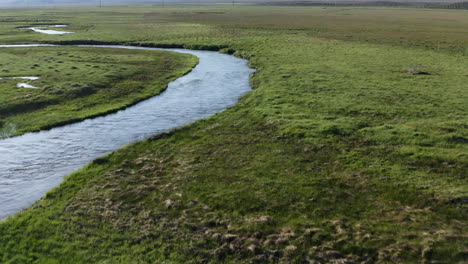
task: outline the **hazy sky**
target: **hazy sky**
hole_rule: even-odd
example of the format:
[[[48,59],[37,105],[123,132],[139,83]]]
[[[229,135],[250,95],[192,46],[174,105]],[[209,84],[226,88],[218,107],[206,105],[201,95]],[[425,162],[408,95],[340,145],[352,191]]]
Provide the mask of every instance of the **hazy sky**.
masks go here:
[[[51,5],[85,5],[98,4],[100,0],[0,0],[0,6],[24,6],[31,5],[29,6]],[[163,0],[101,0],[104,5],[123,4],[152,3],[161,3]],[[175,2],[191,2],[191,0],[165,0],[166,3]],[[219,1],[207,0],[198,0],[195,2],[225,2],[229,0],[222,1],[224,0]]]
[[[100,1],[98,0],[0,0],[0,5],[5,6],[25,6],[28,4],[32,6],[41,5],[54,5],[71,4],[75,5],[86,4],[90,4],[97,3]],[[124,2],[130,3],[145,2],[144,0],[142,1],[108,0],[101,0],[105,3],[112,4],[120,4]]]
[[[0,0],[0,6],[31,6],[54,5],[98,5],[100,0]],[[163,0],[101,0],[103,5],[128,4],[151,3],[162,3]],[[168,4],[172,3],[189,2],[230,2],[233,0],[164,0],[167,5]],[[431,2],[437,1],[444,2],[453,2],[464,1],[462,0],[389,0],[389,1],[412,2],[418,2],[422,1]],[[252,0],[234,0],[237,2],[262,2],[283,1],[285,2],[294,0]],[[378,0],[337,0],[340,1],[380,1]],[[328,1],[326,0],[308,0],[313,2]],[[300,1],[308,1],[306,0],[297,0]]]

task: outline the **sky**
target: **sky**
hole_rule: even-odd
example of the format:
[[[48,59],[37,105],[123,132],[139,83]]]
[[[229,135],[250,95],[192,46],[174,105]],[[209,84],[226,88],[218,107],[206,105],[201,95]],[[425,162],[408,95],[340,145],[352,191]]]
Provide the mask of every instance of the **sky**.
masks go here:
[[[0,6],[33,6],[54,5],[86,5],[99,4],[99,0],[0,0]],[[153,3],[161,3],[163,0],[101,0],[104,5],[124,4]],[[167,3],[172,2],[188,2],[192,0],[165,0]],[[210,0],[199,0],[196,2],[207,2]],[[221,3],[222,1],[216,1]]]
[[[99,0],[0,0],[0,6],[17,6],[21,7],[32,6],[41,6],[48,5],[52,6],[57,5],[99,5]],[[164,1],[168,4],[170,3],[185,2],[231,2],[232,0],[101,0],[103,5],[129,4],[152,3],[161,3]],[[392,0],[395,1],[399,1],[403,2],[410,1],[423,1],[432,2],[438,0]],[[234,0],[237,2],[252,2],[254,1],[242,0]],[[274,0],[256,0],[261,2],[276,1]],[[378,0],[367,0],[370,1],[380,1]],[[444,0],[439,0],[440,2],[444,2]],[[287,0],[278,0],[281,1],[289,1]],[[451,0],[454,2],[459,0]],[[323,0],[315,0],[318,1],[325,1]],[[305,1],[303,0],[297,0],[300,1]]]
[[[99,0],[0,0],[0,6],[25,6],[29,4],[31,6],[54,5],[74,5],[87,4],[87,5],[95,3],[99,3]],[[130,3],[145,2],[144,0],[142,1],[109,0],[101,0],[105,3],[112,4],[121,4],[125,2]]]

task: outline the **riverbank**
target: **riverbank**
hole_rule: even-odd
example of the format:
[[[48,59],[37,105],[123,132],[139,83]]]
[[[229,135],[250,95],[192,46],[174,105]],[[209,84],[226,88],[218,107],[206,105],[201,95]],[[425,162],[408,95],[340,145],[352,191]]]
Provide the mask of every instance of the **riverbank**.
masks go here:
[[[89,47],[75,47],[8,48],[0,48],[0,58],[3,63],[0,67],[0,76],[7,78],[0,80],[0,88],[2,92],[0,96],[0,133],[4,136],[16,136],[27,132],[38,131],[76,122],[89,118],[106,115],[128,107],[158,94],[164,90],[169,82],[189,72],[197,62],[197,58],[186,54],[178,54],[170,52],[156,51],[123,50],[116,54],[113,50],[105,50]],[[10,76],[41,76],[38,80],[29,83],[36,85],[39,89],[19,89],[13,80],[6,80]]]
[[[235,8],[220,5],[215,7],[201,6],[110,8],[97,15],[85,9],[73,11],[73,18],[63,19],[69,11],[61,10],[63,16],[51,17],[48,11],[28,11],[31,20],[47,16],[56,23],[69,23],[74,34],[61,36],[60,41],[85,39],[162,44],[223,46],[236,51],[237,56],[247,58],[258,71],[250,80],[254,91],[243,97],[237,105],[213,117],[123,149],[98,160],[66,178],[65,182],[28,210],[0,224],[0,258],[3,262],[124,263],[172,262],[177,263],[331,262],[370,263],[463,262],[465,258],[466,214],[466,68],[467,20],[464,11],[369,8],[258,7],[240,6]],[[18,43],[26,38],[42,41],[57,41],[56,37],[27,35],[23,32],[0,40]],[[30,22],[13,22],[11,26],[20,26]]]

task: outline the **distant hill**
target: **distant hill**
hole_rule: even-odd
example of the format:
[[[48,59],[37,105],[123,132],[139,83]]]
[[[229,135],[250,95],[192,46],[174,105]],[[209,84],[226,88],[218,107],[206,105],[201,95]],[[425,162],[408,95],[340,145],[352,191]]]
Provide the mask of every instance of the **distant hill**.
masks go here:
[[[351,0],[327,0],[305,1],[283,1],[273,1],[263,2],[259,4],[266,5],[279,5],[292,6],[290,5],[299,6],[363,6],[386,7],[404,7],[427,8],[456,9],[468,9],[468,2],[452,1],[428,0],[423,0],[403,1],[397,0],[393,1],[389,0],[381,1],[373,1]]]
[[[468,9],[468,2],[458,2],[454,3],[441,3],[435,4],[434,8],[439,8],[456,9]],[[431,7],[429,4],[427,7]]]

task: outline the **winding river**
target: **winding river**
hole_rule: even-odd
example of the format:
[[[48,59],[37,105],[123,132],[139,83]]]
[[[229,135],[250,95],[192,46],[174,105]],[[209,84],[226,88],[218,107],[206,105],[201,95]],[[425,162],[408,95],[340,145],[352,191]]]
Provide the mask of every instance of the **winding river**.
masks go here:
[[[158,95],[119,112],[105,116],[86,120],[81,122],[48,130],[0,140],[0,220],[29,206],[44,195],[49,190],[60,183],[64,176],[82,167],[94,159],[127,144],[144,139],[149,136],[213,115],[236,103],[239,97],[251,89],[248,78],[252,71],[245,60],[216,52],[179,49],[163,49],[177,52],[193,54],[199,58],[199,64],[188,74],[170,83],[167,90]],[[126,49],[161,50],[157,48],[149,48],[126,46],[91,46],[83,45],[87,47]],[[0,48],[19,47],[37,47],[54,45],[0,45]]]

